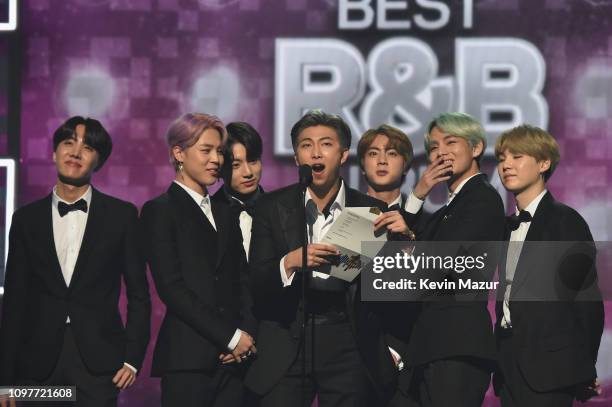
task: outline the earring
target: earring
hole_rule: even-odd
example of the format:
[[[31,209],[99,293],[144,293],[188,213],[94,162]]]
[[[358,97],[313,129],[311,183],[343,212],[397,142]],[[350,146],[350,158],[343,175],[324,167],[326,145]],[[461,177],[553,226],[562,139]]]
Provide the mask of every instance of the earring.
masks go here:
[[[182,172],[183,168],[183,162],[179,162],[178,169],[179,172]]]

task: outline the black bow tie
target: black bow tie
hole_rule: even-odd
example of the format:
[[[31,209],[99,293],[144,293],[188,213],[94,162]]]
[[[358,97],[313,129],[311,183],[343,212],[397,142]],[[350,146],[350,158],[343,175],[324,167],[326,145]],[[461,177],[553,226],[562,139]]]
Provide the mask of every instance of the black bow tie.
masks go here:
[[[238,215],[242,212],[246,211],[252,218],[255,207],[255,200],[250,200],[245,202],[241,202],[235,198],[231,197],[229,201],[230,205],[231,208],[235,211],[234,213]]]
[[[518,215],[512,215],[507,217],[507,223],[513,232],[516,228],[517,230],[521,223],[526,222],[531,222],[532,218],[531,214],[527,211],[525,210],[521,210]]]
[[[76,202],[72,204],[68,204],[59,200],[58,205],[58,210],[61,217],[64,217],[68,212],[80,210],[87,213],[88,209],[87,202],[83,199],[81,199]]]
[[[240,206],[240,212],[246,211],[248,215],[253,216],[253,214],[255,207],[254,203],[245,203],[245,204]]]
[[[396,203],[397,204],[392,205],[387,208],[387,212],[392,211],[400,211],[400,205]]]

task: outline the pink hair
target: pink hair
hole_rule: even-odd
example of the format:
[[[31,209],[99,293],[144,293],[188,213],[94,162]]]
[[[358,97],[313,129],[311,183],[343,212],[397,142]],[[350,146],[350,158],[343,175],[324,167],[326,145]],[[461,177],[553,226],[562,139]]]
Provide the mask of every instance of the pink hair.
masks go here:
[[[172,150],[175,146],[185,149],[190,147],[196,143],[204,130],[211,128],[217,130],[221,135],[223,145],[227,138],[227,133],[223,122],[217,117],[213,115],[202,113],[186,113],[174,121],[169,127],[166,134],[166,139],[169,149],[170,161],[178,172],[179,163],[174,157]]]

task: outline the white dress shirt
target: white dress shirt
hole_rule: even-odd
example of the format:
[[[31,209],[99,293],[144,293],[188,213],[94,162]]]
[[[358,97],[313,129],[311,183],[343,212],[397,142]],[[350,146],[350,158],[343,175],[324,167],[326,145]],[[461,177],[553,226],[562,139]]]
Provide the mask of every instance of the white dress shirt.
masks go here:
[[[405,209],[408,213],[415,214],[419,212],[425,201],[420,199],[412,192],[411,192],[405,205]],[[482,173],[477,173],[462,181],[455,189],[453,192],[449,191],[448,199],[446,205],[449,205],[452,201],[459,193],[465,184],[472,178]]]
[[[511,321],[509,305],[510,300],[511,288],[516,268],[522,249],[523,243],[528,233],[532,221],[520,223],[517,229],[511,232],[510,238],[510,242],[506,259],[506,288],[504,293],[503,310],[503,317],[500,325],[505,328],[511,327]],[[537,197],[531,201],[525,209],[533,218],[539,204],[547,191],[545,188]],[[517,216],[520,212],[517,206],[515,213]]]
[[[305,199],[305,208],[308,225],[308,237],[309,243],[319,243],[325,234],[331,227],[342,211],[345,206],[345,189],[344,182],[342,181],[336,198],[330,207],[330,213],[327,218],[318,208],[312,199],[309,190],[306,190]],[[281,279],[284,287],[290,286],[296,273],[292,273],[291,277],[287,277],[284,266],[285,254],[280,261],[280,269]],[[329,278],[330,274],[321,273],[316,271],[312,271],[313,277],[325,279]]]
[[[54,187],[52,197],[52,210],[53,234],[57,257],[59,262],[66,286],[70,285],[76,263],[80,250],[89,213],[78,210],[68,212],[65,216],[61,217],[58,208],[59,202],[63,202],[67,204],[73,204],[60,198],[57,194],[56,187]],[[75,200],[76,202],[83,198],[87,203],[87,207],[90,208],[92,195],[91,185],[82,196]],[[69,316],[67,321],[69,323]]]
[[[239,217],[239,224],[243,240],[243,245],[247,260],[248,260],[250,245],[251,238],[252,218],[246,210],[241,210]],[[242,206],[244,206],[244,202],[233,196],[230,196],[230,198],[238,202]]]
[[[397,198],[388,205],[388,207],[390,207],[394,205],[398,205],[399,206],[401,205],[401,201],[402,197],[401,193],[400,193]]]
[[[205,196],[193,190],[180,182],[176,180],[174,182],[181,187],[193,198],[196,203],[200,208],[215,230],[217,230],[212,211],[210,196],[209,193]],[[236,330],[230,341],[227,346],[227,348],[231,353],[237,345],[240,339],[241,333],[241,329],[236,329]]]
[[[73,202],[68,202],[64,200],[57,195],[56,187],[53,188],[52,199],[52,211],[53,233],[54,241],[58,260],[66,286],[70,285],[82,243],[91,205],[92,195],[92,189],[90,185],[86,192],[80,197]],[[79,210],[70,211],[62,217],[60,216],[58,206],[60,202],[71,204],[81,199],[86,200],[88,211],[86,212]],[[131,369],[136,375],[137,369],[124,361],[124,365]],[[70,323],[70,318],[68,315],[66,323]]]

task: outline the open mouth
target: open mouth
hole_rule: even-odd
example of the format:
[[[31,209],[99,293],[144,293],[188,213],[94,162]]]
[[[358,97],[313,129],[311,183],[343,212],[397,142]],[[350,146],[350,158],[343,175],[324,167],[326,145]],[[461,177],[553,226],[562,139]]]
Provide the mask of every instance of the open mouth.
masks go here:
[[[314,174],[320,174],[324,171],[325,167],[325,165],[321,164],[313,164],[312,166],[312,170]]]
[[[384,171],[385,170],[381,171],[376,171],[376,175],[380,176],[384,176],[388,174],[388,171]]]

